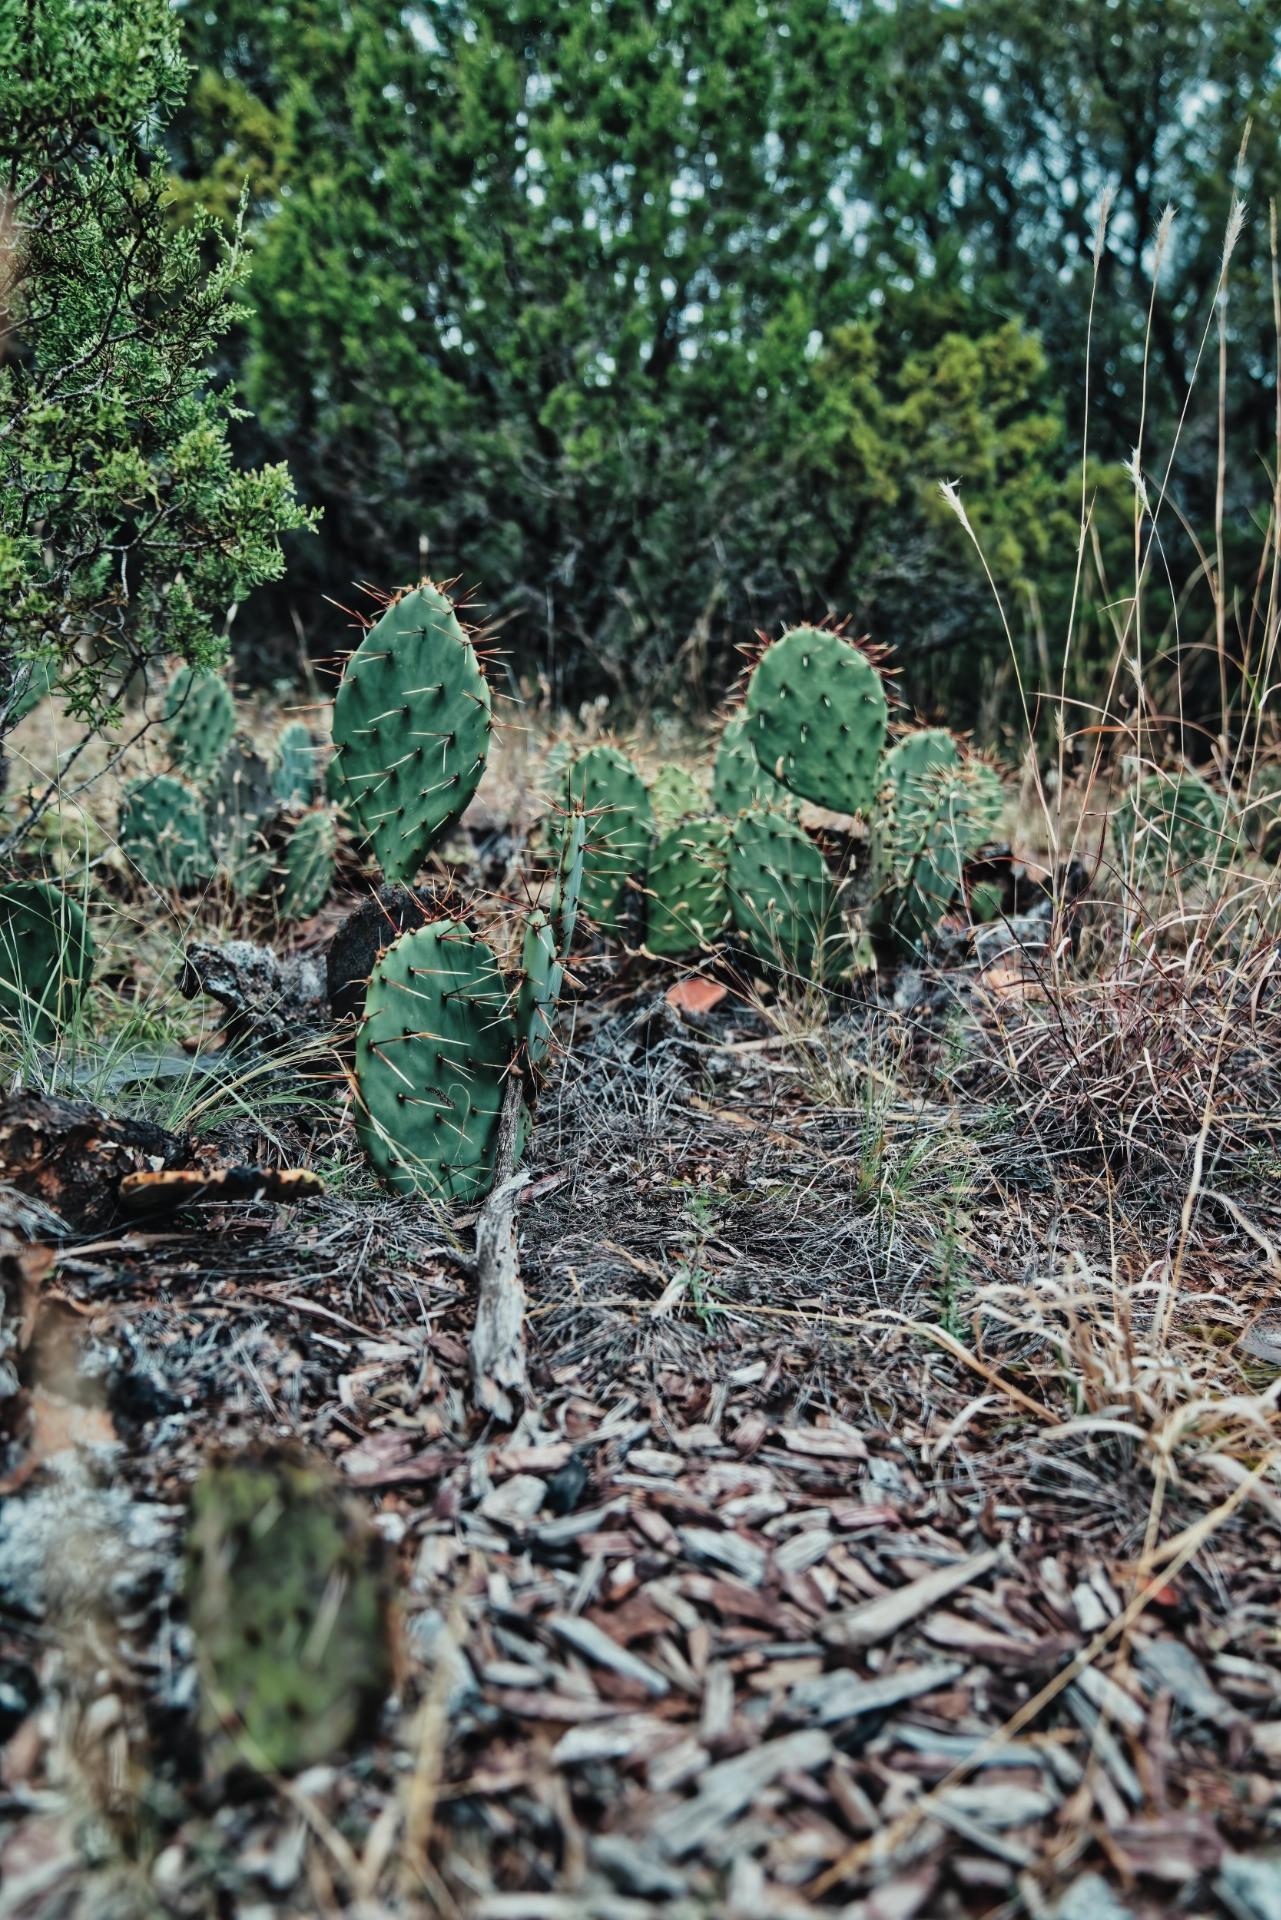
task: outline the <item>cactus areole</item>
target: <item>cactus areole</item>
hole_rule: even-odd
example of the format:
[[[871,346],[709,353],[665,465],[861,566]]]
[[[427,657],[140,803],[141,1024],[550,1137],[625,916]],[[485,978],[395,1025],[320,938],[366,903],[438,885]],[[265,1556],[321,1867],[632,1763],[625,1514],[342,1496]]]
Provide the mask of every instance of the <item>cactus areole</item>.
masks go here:
[[[866,810],[878,788],[878,769],[886,737],[887,704],[880,674],[857,648],[831,631],[798,626],[766,649],[752,674],[747,695],[748,736],[762,767],[799,796],[835,811],[853,814]]]
[[[475,651],[446,594],[426,582],[392,602],[349,659],[334,705],[333,732],[337,753],[331,771],[333,789],[390,881],[407,881],[416,873],[428,851],[461,816],[482,778],[493,723],[490,692]]]

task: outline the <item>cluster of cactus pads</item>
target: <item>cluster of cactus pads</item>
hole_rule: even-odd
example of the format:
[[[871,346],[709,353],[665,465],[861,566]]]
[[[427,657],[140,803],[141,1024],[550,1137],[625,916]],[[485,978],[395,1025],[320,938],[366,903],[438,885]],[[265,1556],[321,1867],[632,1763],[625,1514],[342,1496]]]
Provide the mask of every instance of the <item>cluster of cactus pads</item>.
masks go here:
[[[281,730],[270,764],[236,735],[236,710],[231,690],[217,673],[184,666],[175,673],[165,694],[164,723],[172,771],[132,782],[125,792],[119,823],[119,842],[127,860],[146,883],[165,892],[197,892],[219,876],[241,897],[268,897],[281,920],[303,918],[318,910],[331,891],[337,834],[331,810],[317,803],[316,747],[306,726],[292,721]]]
[[[638,925],[644,900],[644,944],[654,955],[690,954],[732,930],[758,959],[819,980],[835,979],[848,969],[854,952],[845,917],[852,871],[847,853],[841,873],[832,872],[821,843],[800,824],[801,801],[862,821],[869,848],[857,897],[865,927],[879,944],[902,950],[929,936],[961,891],[963,865],[998,826],[1004,797],[995,770],[965,755],[951,735],[935,728],[910,733],[888,744],[888,707],[882,674],[864,652],[827,628],[797,627],[766,649],[749,680],[744,708],[726,724],[714,761],[708,798],[694,775],[662,767],[648,792],[637,770],[615,746],[598,745],[560,767],[561,803],[581,808],[588,823],[583,909],[603,932]]]

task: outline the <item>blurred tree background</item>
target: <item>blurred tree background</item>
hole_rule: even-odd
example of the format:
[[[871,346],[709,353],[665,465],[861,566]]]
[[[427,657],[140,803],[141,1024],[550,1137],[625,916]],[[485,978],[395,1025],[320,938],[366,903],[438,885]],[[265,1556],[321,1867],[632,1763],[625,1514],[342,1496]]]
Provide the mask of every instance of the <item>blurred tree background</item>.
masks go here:
[[[1076,561],[1087,314],[1100,195],[1115,195],[1098,273],[1090,406],[1091,484],[1112,507],[1087,582],[1080,669],[1130,571],[1130,491],[1119,464],[1137,442],[1154,231],[1167,202],[1178,208],[1153,313],[1142,464],[1158,484],[1213,297],[1234,184],[1251,211],[1231,266],[1228,521],[1247,532],[1275,461],[1268,201],[1280,188],[1281,14],[1256,0],[953,0],[567,0],[553,9],[531,0],[252,0],[180,8],[195,85],[167,135],[182,208],[208,204],[230,225],[248,180],[252,317],[227,341],[225,362],[253,414],[238,427],[246,460],[287,460],[304,501],[325,511],[321,539],[292,538],[287,579],[257,596],[235,629],[247,661],[344,645],[351,581],[460,576],[501,631],[516,673],[567,697],[599,691],[668,707],[724,691],[752,628],[832,611],[893,646],[911,698],[962,723],[1006,672],[1006,640],[981,568],[936,482],[957,480],[1036,681],[1061,651]],[[1217,454],[1216,341],[1180,439],[1176,505],[1199,532],[1211,530]]]

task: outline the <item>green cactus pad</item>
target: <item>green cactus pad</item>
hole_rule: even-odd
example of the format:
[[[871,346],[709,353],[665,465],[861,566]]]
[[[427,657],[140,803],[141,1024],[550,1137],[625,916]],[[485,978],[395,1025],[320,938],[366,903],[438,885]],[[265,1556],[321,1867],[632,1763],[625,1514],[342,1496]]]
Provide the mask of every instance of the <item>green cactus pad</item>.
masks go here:
[[[209,793],[206,808],[206,828],[209,844],[218,866],[240,894],[249,896],[259,891],[270,870],[272,860],[263,834],[277,806],[271,774],[266,762],[243,742],[237,742],[227,749]]]
[[[463,813],[481,780],[493,726],[490,692],[476,654],[446,594],[426,582],[392,603],[348,660],[334,706],[333,731],[337,752],[330,768],[331,791],[347,809],[359,834],[371,847],[389,881],[409,880],[417,871],[429,850]]]
[[[1235,853],[1237,839],[1234,820],[1225,798],[1198,775],[1190,771],[1148,774],[1124,795],[1113,816],[1114,832],[1123,867],[1136,884],[1148,888],[1169,886],[1181,888],[1204,884],[1227,865]]]
[[[375,1719],[392,1681],[387,1605],[374,1542],[363,1519],[325,1473],[290,1460],[273,1459],[206,1467],[195,1484],[184,1583],[200,1688],[200,1726],[212,1772],[236,1765],[288,1774],[329,1760],[356,1740]]]
[[[0,1014],[42,1041],[55,1040],[71,1018],[90,981],[96,949],[83,907],[75,898],[43,880],[18,881],[0,888]]]
[[[868,919],[879,935],[902,947],[912,947],[933,932],[946,913],[961,887],[963,866],[975,836],[968,768],[943,761],[923,768],[897,786],[891,781],[883,788],[877,810],[872,865],[875,889]]]
[[[317,787],[316,747],[308,730],[301,722],[291,722],[283,729],[276,742],[272,763],[271,779],[274,798],[283,805],[309,807],[315,799]]]
[[[449,1203],[479,1199],[490,1187],[506,1075],[516,1054],[517,1034],[507,989],[490,948],[463,926],[446,919],[401,936],[379,958],[372,971],[356,1046],[357,1131],[371,1163],[394,1189]]]
[[[552,901],[552,910],[561,957],[567,956],[573,945],[581,900],[588,821],[580,808],[565,814],[559,835],[557,874]]]
[[[556,1011],[564,976],[564,967],[557,955],[554,929],[544,914],[537,910],[530,915],[522,946],[522,974],[517,1003],[517,1024],[529,1067],[536,1073],[545,1064],[551,1049]]]
[[[966,840],[966,852],[971,853],[998,836],[1005,810],[1005,791],[999,774],[995,768],[983,761],[975,760],[966,763],[965,770],[969,796],[967,811],[969,823]]]
[[[866,810],[877,790],[886,730],[886,698],[880,675],[861,652],[839,636],[819,628],[793,628],[765,651],[752,674],[746,697],[749,737],[762,767],[802,797],[834,811],[852,814]]]
[[[579,756],[565,772],[567,812],[581,807],[586,816],[586,835],[580,908],[604,931],[618,930],[626,881],[644,870],[653,823],[648,794],[640,775],[628,757],[613,746],[600,745]]]
[[[983,881],[972,885],[969,896],[969,910],[971,921],[977,925],[998,920],[1004,916],[1004,889],[994,882]]]
[[[686,768],[673,763],[665,763],[659,767],[649,790],[651,810],[656,828],[661,832],[684,820],[703,814],[706,809],[706,800],[702,782]]]
[[[956,741],[950,733],[936,727],[913,731],[900,738],[884,755],[877,785],[891,780],[897,792],[901,793],[918,784],[924,775],[936,768],[961,766],[962,757]]]
[[[692,952],[714,940],[723,928],[729,915],[728,868],[729,826],[721,820],[685,820],[664,834],[652,852],[647,881],[648,911],[645,947],[654,955],[671,956]]]
[[[749,811],[731,826],[728,855],[728,882],[730,910],[734,925],[762,960],[812,978],[834,978],[843,968],[848,956],[842,940],[835,887],[820,851],[797,824],[773,814]]]
[[[175,767],[200,786],[214,775],[231,740],[236,722],[234,699],[225,681],[216,673],[183,666],[169,682],[164,709],[164,722]]]
[[[307,918],[319,911],[327,899],[333,882],[337,837],[335,823],[327,809],[321,807],[302,815],[292,829],[278,864],[277,900],[279,916],[283,921]]]
[[[562,740],[552,743],[543,762],[539,782],[540,791],[549,799],[558,799],[563,792],[565,772],[574,756],[574,749],[570,742]]]
[[[750,742],[747,717],[741,713],[730,719],[724,727],[714,760],[711,789],[711,807],[714,812],[729,819],[751,809],[767,808],[790,814],[796,812],[796,802],[790,790],[763,768]]]
[[[122,852],[147,882],[159,888],[185,891],[202,885],[211,877],[215,863],[209,844],[203,801],[181,782],[171,776],[162,775],[132,783],[126,790],[117,832]]]

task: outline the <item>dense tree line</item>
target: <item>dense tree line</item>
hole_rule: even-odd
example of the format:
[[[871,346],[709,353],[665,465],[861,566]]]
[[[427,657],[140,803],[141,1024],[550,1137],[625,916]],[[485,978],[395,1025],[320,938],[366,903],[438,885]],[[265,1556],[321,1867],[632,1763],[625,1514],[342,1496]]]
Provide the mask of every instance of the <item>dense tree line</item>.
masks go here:
[[[1097,268],[1090,414],[1102,575],[1087,567],[1077,658],[1083,669],[1130,561],[1130,484],[1121,470],[1144,420],[1143,467],[1159,478],[1213,297],[1234,185],[1251,209],[1233,260],[1228,315],[1229,528],[1245,531],[1274,459],[1268,199],[1278,191],[1281,25],[1253,0],[1068,0],[1049,10],[1010,0],[572,0],[402,5],[386,0],[219,0],[178,10],[193,83],[137,63],[107,140],[149,85],[167,123],[174,272],[221,271],[204,209],[230,233],[244,213],[253,261],[243,324],[204,331],[250,414],[229,423],[242,461],[266,472],[285,461],[325,532],[288,537],[289,573],[239,612],[245,662],[293,661],[300,633],[318,654],[343,640],[352,581],[460,575],[500,630],[517,672],[567,693],[600,689],[668,704],[725,687],[751,629],[832,611],[896,647],[910,693],[964,718],[1006,648],[987,582],[936,481],[957,479],[1021,645],[1040,669],[1060,648],[1076,563],[1085,335],[1102,193],[1114,196]],[[1209,533],[1217,459],[1214,343],[1182,434],[1176,503],[1196,531]],[[1177,204],[1145,356],[1154,232],[1166,203]],[[84,24],[93,6],[45,2],[40,18]]]

